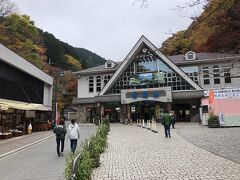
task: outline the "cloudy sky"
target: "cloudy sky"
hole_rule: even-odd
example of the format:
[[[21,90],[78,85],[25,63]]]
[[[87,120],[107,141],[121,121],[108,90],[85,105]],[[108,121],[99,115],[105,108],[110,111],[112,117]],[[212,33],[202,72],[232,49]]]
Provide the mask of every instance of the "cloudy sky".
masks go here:
[[[29,15],[36,25],[38,27],[53,34],[59,39],[73,46],[87,49],[98,54],[107,59],[111,59],[115,61],[123,60],[139,38],[144,35],[158,47],[160,47],[162,42],[168,37],[169,37],[171,32],[175,32],[187,28],[192,21],[187,17],[199,12],[198,9],[189,8],[179,12],[175,10],[177,6],[181,6],[192,0],[149,0],[148,7],[142,9],[138,2],[134,3],[137,0],[13,0],[16,4],[20,13]]]

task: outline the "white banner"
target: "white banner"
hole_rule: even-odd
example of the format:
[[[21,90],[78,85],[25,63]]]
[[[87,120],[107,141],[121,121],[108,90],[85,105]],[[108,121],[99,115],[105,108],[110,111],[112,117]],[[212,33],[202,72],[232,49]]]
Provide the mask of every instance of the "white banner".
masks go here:
[[[240,88],[235,88],[237,89],[228,89],[218,90],[214,90],[214,99],[240,99]],[[209,96],[209,91],[204,91],[204,96],[207,97]]]

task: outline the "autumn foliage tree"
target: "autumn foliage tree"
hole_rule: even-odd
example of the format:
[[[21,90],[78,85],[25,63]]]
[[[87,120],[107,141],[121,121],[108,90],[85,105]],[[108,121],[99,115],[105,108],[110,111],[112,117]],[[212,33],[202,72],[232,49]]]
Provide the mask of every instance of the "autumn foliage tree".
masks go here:
[[[184,31],[180,31],[176,33],[171,37],[166,40],[162,45],[161,50],[165,53],[169,55],[180,54],[185,53],[189,50],[192,50],[196,52],[206,52],[235,53],[239,53],[240,47],[240,4],[239,0],[208,0],[203,13],[190,25],[188,29]]]

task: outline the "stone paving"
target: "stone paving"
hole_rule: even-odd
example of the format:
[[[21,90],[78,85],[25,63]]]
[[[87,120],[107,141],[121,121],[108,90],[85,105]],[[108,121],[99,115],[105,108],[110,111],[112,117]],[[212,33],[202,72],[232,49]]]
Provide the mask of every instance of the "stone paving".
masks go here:
[[[202,126],[196,123],[177,123],[176,126],[178,134],[185,138],[185,139],[199,147],[200,147],[217,155],[224,157],[237,163],[240,164],[240,139],[239,141],[240,133],[240,128],[238,127],[226,128],[209,128],[205,126]]]
[[[136,180],[144,179],[151,180],[157,180],[162,179],[171,180],[175,179],[184,180],[197,180],[195,179],[213,180],[217,179],[222,180],[240,180],[240,165],[236,163],[207,151],[192,144],[177,134],[177,130],[172,130],[172,138],[165,138],[162,125],[158,125],[159,133],[154,133],[146,129],[141,128],[134,125],[111,124],[111,130],[108,137],[108,146],[105,152],[101,156],[101,166],[93,171],[92,175],[92,179],[100,180],[121,180],[119,179]]]

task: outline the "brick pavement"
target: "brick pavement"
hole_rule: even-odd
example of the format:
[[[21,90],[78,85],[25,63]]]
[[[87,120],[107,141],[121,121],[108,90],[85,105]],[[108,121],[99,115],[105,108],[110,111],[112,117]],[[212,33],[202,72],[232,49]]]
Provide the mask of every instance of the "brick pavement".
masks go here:
[[[240,128],[238,127],[226,128],[209,128],[205,126],[202,126],[196,123],[177,123],[176,126],[178,134],[185,138],[185,139],[199,147],[200,147],[215,154],[226,158],[240,164],[240,143],[239,139],[240,135]]]
[[[240,165],[224,158],[213,154],[192,144],[177,134],[175,129],[172,132],[172,138],[165,138],[164,135],[162,126],[160,126],[159,133],[154,133],[146,129],[135,126],[116,124],[111,124],[111,130],[108,137],[108,147],[105,152],[101,156],[101,166],[93,171],[92,175],[92,179],[111,180],[127,179],[131,180],[144,179],[166,179],[171,180],[175,179],[184,180],[202,179],[207,180],[221,179],[228,180],[240,179]]]

